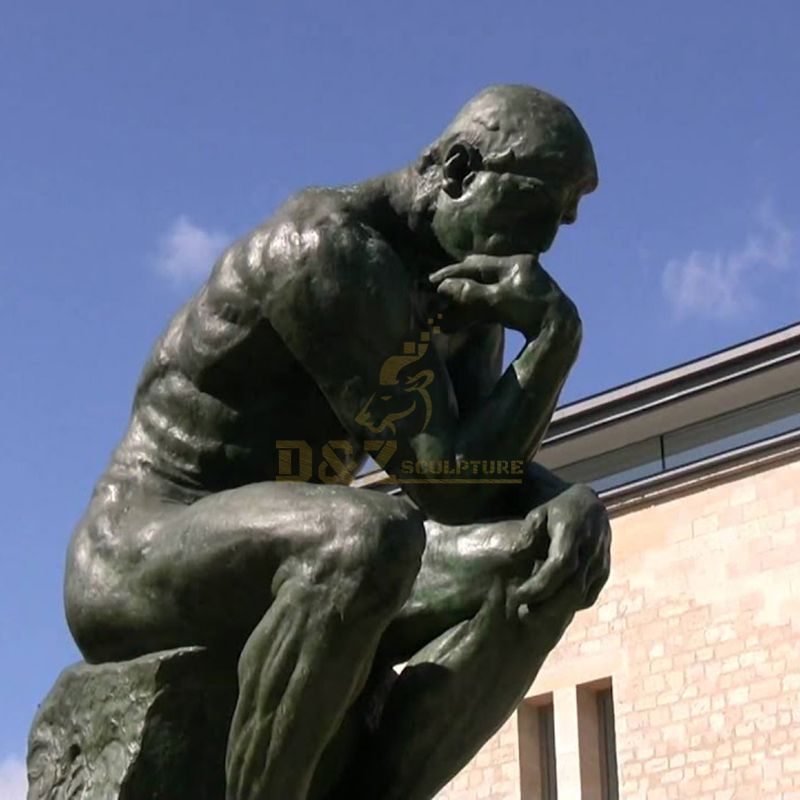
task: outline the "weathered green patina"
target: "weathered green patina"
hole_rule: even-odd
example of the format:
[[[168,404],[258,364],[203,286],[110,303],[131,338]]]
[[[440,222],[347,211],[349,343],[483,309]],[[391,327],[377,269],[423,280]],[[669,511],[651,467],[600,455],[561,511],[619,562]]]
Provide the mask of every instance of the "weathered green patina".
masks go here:
[[[88,662],[119,662],[174,648],[202,647],[205,659],[238,666],[238,698],[227,738],[226,777],[228,800],[428,800],[464,765],[513,710],[577,610],[593,603],[608,576],[610,532],[606,511],[591,489],[565,484],[532,462],[579,347],[582,329],[577,309],[539,262],[562,224],[574,223],[580,198],[597,186],[596,166],[589,139],[569,107],[531,86],[495,86],[470,101],[438,140],[407,168],[351,187],[300,191],[266,222],[223,253],[205,284],[173,319],[144,366],[127,431],[71,540],[66,581],[68,625]],[[369,451],[402,484],[403,494],[391,495],[345,485]],[[501,370],[504,328],[521,331],[526,342],[505,373]],[[303,453],[303,464],[290,464],[291,453]],[[102,701],[89,714],[107,713]]]

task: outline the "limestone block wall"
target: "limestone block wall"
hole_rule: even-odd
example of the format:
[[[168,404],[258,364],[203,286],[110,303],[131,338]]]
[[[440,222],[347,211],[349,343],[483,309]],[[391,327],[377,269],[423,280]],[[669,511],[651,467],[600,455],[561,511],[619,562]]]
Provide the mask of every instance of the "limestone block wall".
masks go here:
[[[515,714],[482,749],[469,764],[437,797],[449,800],[472,800],[477,797],[483,800],[504,800],[520,797],[519,739]]]
[[[682,495],[614,517],[613,574],[594,608],[580,613],[530,690],[529,698],[549,696],[554,708],[558,787],[560,800],[602,800],[595,768],[597,755],[586,727],[597,723],[581,712],[581,688],[608,677],[613,685],[620,798],[690,798],[697,800],[800,798],[800,461],[751,471],[713,486],[689,488]],[[518,713],[439,796],[439,800],[539,800],[538,785],[520,780],[520,768],[539,757],[519,734],[522,716]]]

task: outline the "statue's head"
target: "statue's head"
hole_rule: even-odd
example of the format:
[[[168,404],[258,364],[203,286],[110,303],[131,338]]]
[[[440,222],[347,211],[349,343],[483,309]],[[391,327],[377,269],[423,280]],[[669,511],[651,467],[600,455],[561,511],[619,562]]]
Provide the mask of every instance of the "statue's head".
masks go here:
[[[439,188],[434,205],[433,228],[439,243],[454,258],[459,260],[471,253],[502,255],[529,253],[537,255],[550,247],[561,224],[575,222],[579,198],[597,188],[597,170],[590,140],[574,113],[560,100],[533,87],[514,85],[500,85],[487,88],[466,104],[442,135],[425,154],[423,161],[430,169],[441,170]]]

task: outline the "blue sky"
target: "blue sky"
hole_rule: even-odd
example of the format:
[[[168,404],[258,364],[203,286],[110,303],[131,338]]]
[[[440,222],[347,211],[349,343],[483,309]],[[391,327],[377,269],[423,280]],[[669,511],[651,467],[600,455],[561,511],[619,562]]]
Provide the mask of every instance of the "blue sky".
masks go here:
[[[2,553],[0,567],[0,799],[20,797],[20,764],[31,715],[62,667],[77,659],[61,614],[61,575],[67,538],[126,423],[136,377],[150,345],[224,244],[262,221],[290,192],[306,185],[347,183],[404,165],[438,134],[458,107],[480,88],[494,82],[530,82],[563,97],[580,115],[594,142],[602,179],[599,191],[584,201],[578,225],[565,229],[544,264],[576,302],[584,316],[585,344],[563,399],[581,397],[796,321],[800,315],[800,169],[796,155],[800,133],[799,5],[792,0],[677,2],[557,3],[406,0],[402,3],[246,2],[28,3],[6,0],[0,32],[0,233],[0,404],[4,443],[0,456]]]

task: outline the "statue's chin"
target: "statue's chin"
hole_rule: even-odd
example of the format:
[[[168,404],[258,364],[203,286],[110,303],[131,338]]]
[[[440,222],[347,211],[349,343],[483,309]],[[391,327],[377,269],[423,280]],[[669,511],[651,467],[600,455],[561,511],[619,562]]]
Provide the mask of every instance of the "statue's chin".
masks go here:
[[[452,306],[443,310],[441,318],[437,322],[437,326],[443,333],[448,334],[457,333],[464,330],[477,323],[477,321],[469,318],[455,306]]]
[[[476,241],[473,252],[475,254],[499,257],[512,256],[523,254],[532,256],[536,258],[548,249],[551,243],[540,238],[531,237],[526,241],[509,237],[499,234],[492,234],[488,238]]]

